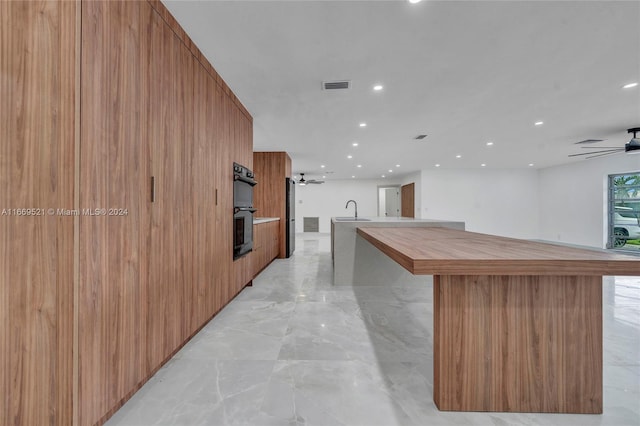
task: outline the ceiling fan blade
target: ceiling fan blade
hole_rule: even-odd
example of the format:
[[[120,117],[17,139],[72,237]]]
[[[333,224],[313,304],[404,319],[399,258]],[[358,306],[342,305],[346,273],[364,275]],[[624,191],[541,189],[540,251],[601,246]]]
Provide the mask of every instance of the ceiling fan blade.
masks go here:
[[[617,148],[615,149],[611,149],[595,152],[587,152],[583,153],[575,154],[568,155],[568,157],[574,157],[578,156],[591,155],[605,153],[613,153],[618,151],[622,151],[625,149],[623,148]]]
[[[612,152],[607,152],[590,156],[589,157],[585,157],[585,159],[587,159],[599,157],[607,155],[614,154],[617,152],[615,151],[610,151]]]

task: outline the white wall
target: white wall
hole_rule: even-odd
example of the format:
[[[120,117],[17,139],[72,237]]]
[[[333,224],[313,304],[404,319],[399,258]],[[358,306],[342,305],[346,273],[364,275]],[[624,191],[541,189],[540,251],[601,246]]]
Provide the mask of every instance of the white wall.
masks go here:
[[[377,186],[416,183],[415,201],[416,218],[460,220],[465,222],[467,230],[519,238],[550,240],[604,248],[606,240],[606,179],[608,175],[640,171],[640,155],[614,155],[540,170],[483,170],[450,169],[425,170],[402,177],[396,182],[385,179],[328,181],[321,185],[296,186],[296,232],[303,232],[303,216],[320,216],[320,232],[330,232],[330,217],[335,216],[353,216],[353,207],[344,208],[346,201],[353,198],[357,201],[359,216],[377,216]]]
[[[607,175],[640,171],[640,155],[618,154],[539,170],[539,216],[540,238],[545,240],[566,242],[597,247],[606,247]]]
[[[398,183],[385,179],[364,179],[362,180],[327,180],[324,184],[314,185],[296,186],[296,232],[303,232],[303,217],[319,217],[319,232],[330,232],[330,218],[334,216],[354,216],[353,202],[345,209],[346,202],[351,199],[357,201],[358,207],[358,216],[378,216],[378,185],[393,185]]]
[[[479,170],[463,169],[439,169],[435,170],[423,170],[421,174],[421,218],[465,221],[467,230],[497,235],[529,239],[538,237],[538,197],[537,174],[536,170],[499,170],[483,169]]]

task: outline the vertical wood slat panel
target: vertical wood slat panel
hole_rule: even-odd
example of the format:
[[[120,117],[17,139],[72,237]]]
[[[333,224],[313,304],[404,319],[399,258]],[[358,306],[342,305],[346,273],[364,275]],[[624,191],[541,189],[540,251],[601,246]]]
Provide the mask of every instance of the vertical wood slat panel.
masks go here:
[[[206,96],[208,92],[207,82],[209,78],[199,64],[194,64],[193,71],[193,142],[191,180],[198,196],[191,199],[191,207],[194,233],[192,243],[192,272],[194,279],[189,298],[194,302],[189,315],[189,335],[205,320],[205,315],[208,304],[207,283],[209,279],[207,259],[208,257],[206,240],[215,238],[209,223],[216,221],[211,212],[213,205],[211,201],[210,188],[215,185],[214,179],[210,176],[210,186],[206,186],[206,177],[208,173],[208,162],[211,156],[208,150],[206,127]],[[208,212],[211,216],[210,221],[205,220]],[[208,204],[210,210],[206,210]]]
[[[149,308],[152,313],[149,318],[150,334],[150,370],[162,363],[169,354],[180,345],[187,334],[189,318],[182,317],[188,310],[189,302],[185,296],[191,290],[189,257],[192,241],[192,233],[190,229],[190,203],[184,193],[190,194],[190,149],[193,133],[191,108],[188,104],[192,98],[192,69],[178,39],[154,13],[150,67],[153,71],[150,108],[152,118],[149,123],[150,132],[154,135],[151,140],[151,165],[156,184],[156,194],[152,209],[153,220],[150,259],[150,292],[155,295],[149,302]]]
[[[169,96],[171,81],[170,68],[168,64],[171,56],[169,51],[172,35],[166,28],[162,20],[154,13],[152,17],[150,36],[149,69],[153,71],[153,76],[149,80],[149,136],[151,167],[150,175],[154,177],[156,193],[151,211],[151,241],[149,253],[148,303],[147,336],[147,370],[150,371],[162,362],[165,355],[162,349],[164,347],[163,316],[172,314],[166,305],[168,293],[167,282],[172,259],[160,263],[156,259],[160,254],[169,249],[169,241],[165,241],[162,237],[168,235],[164,233],[163,222],[166,208],[165,204],[166,198],[161,195],[167,191],[166,182],[168,178],[165,167],[154,167],[155,163],[159,165],[168,154],[163,151],[166,147],[164,140],[171,119],[169,110],[170,100]]]
[[[148,193],[149,186],[147,118],[148,32],[151,10],[139,7],[135,2],[84,2],[82,9],[83,18],[81,93],[82,98],[80,207],[84,209],[107,209],[107,215],[80,216],[79,355],[79,424],[93,424],[146,377],[147,262],[149,218]]]
[[[0,161],[0,209],[43,208],[44,216],[16,216],[12,214],[0,216],[0,343],[3,348],[0,363],[0,424],[70,424],[72,420],[72,380],[73,302],[73,218],[48,215],[46,209],[73,206],[74,189],[75,91],[77,4],[73,2],[0,2],[0,107],[1,128]]]
[[[216,166],[213,172],[216,177],[218,192],[218,204],[216,208],[216,239],[217,243],[214,249],[214,258],[217,271],[215,277],[215,299],[214,312],[220,310],[233,296],[230,283],[235,279],[232,248],[233,244],[233,181],[232,160],[233,156],[227,134],[227,128],[229,124],[224,102],[225,94],[219,85],[215,84],[212,89],[212,94],[208,103],[211,107],[208,113],[211,125],[209,132],[214,136],[216,159]]]
[[[602,413],[602,277],[542,276],[436,276],[434,282],[434,399],[440,410],[590,413]]]
[[[198,314],[192,317],[191,332],[199,327],[221,308],[222,304],[216,301],[217,274],[223,270],[222,264],[223,260],[216,257],[216,247],[222,244],[220,240],[222,237],[218,225],[219,208],[216,204],[216,191],[220,192],[218,186],[221,179],[217,164],[219,160],[215,128],[219,122],[216,99],[216,83],[198,62],[194,62],[194,134],[195,140],[193,176],[193,215],[195,219],[194,228],[194,290],[193,295],[196,305],[194,310]]]
[[[174,117],[182,117],[182,120],[173,120],[177,125],[177,138],[167,141],[171,146],[175,157],[181,160],[176,164],[177,170],[174,192],[166,195],[172,200],[175,211],[174,221],[174,228],[177,232],[174,239],[174,247],[179,248],[178,271],[177,279],[173,284],[175,294],[181,302],[175,320],[180,325],[168,351],[170,353],[181,345],[193,332],[190,327],[191,318],[194,302],[191,297],[195,283],[193,273],[193,253],[194,239],[193,218],[195,213],[193,209],[194,203],[201,200],[202,196],[201,189],[194,187],[192,178],[194,141],[194,59],[192,55],[183,45],[181,40],[174,36],[174,41],[176,58],[172,74],[178,83],[176,95],[179,97],[178,110],[174,110]],[[167,327],[171,326],[171,319],[166,318],[165,323]],[[179,224],[176,230],[175,223]]]

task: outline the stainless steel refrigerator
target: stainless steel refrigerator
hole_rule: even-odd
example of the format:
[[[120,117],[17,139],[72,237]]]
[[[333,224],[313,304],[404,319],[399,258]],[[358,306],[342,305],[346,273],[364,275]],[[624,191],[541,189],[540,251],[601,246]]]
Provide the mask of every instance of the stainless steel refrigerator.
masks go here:
[[[286,258],[289,258],[293,253],[295,249],[295,182],[290,178],[286,178]]]

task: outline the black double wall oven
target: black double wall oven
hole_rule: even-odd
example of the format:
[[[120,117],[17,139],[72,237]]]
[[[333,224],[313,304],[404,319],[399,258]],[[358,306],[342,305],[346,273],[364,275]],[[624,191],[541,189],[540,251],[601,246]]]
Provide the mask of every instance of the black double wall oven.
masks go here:
[[[234,245],[233,256],[234,260],[239,258],[252,251],[253,245],[253,214],[257,211],[253,207],[253,188],[257,183],[254,179],[254,175],[252,171],[234,162],[233,166],[234,180],[234,189],[233,193],[234,207]]]

